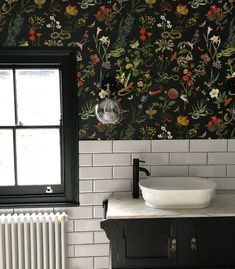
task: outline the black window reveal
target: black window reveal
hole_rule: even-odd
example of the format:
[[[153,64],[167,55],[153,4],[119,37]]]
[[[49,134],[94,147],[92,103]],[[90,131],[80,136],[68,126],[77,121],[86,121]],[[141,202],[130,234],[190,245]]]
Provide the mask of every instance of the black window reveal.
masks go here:
[[[35,204],[45,205],[52,204],[78,204],[78,129],[76,83],[76,56],[74,51],[69,49],[0,49],[0,206],[21,206],[25,204],[35,206]]]

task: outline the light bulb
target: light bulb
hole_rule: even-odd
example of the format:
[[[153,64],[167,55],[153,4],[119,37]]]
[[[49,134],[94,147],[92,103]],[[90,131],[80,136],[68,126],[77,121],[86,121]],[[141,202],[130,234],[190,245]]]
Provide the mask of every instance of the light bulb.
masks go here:
[[[120,109],[118,104],[110,99],[106,97],[106,98],[95,106],[95,113],[97,118],[101,123],[106,124],[114,124],[120,121]]]

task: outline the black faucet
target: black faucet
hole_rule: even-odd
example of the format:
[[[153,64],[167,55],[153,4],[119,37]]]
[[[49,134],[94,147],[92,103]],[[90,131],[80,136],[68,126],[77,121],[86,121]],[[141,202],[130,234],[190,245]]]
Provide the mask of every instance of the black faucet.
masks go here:
[[[136,158],[134,158],[133,161],[133,170],[132,187],[132,197],[135,198],[139,198],[139,171],[141,171],[145,173],[148,177],[150,174],[150,172],[145,168],[139,167],[139,164],[140,162],[145,163],[145,161],[142,161]]]

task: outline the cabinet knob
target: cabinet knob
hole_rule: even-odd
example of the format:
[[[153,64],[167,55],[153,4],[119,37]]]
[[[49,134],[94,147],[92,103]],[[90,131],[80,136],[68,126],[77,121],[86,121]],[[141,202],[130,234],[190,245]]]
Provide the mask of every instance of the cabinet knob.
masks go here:
[[[191,239],[191,250],[195,251],[196,249],[197,251],[197,247],[196,243],[197,245],[196,238],[194,237],[192,238]]]
[[[176,244],[177,242],[175,238],[174,237],[171,241],[170,251],[173,252],[177,251],[176,250]]]

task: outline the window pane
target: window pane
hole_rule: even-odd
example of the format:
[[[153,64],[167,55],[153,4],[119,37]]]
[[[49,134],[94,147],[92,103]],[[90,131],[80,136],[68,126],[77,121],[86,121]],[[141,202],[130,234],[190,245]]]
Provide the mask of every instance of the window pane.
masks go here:
[[[0,70],[0,126],[6,126],[13,125],[15,124],[14,105],[14,94],[13,71],[11,70]]]
[[[36,69],[28,70],[30,69],[16,70],[16,81],[17,95],[18,117],[18,124],[29,125],[60,125],[60,74],[58,69]]]
[[[61,184],[61,175],[60,152],[60,144],[59,129],[22,129],[16,131],[17,159],[18,185],[46,185]]]
[[[0,186],[4,186],[15,185],[14,166],[14,161],[13,140],[13,134],[12,130],[7,129],[9,130],[0,130]]]

